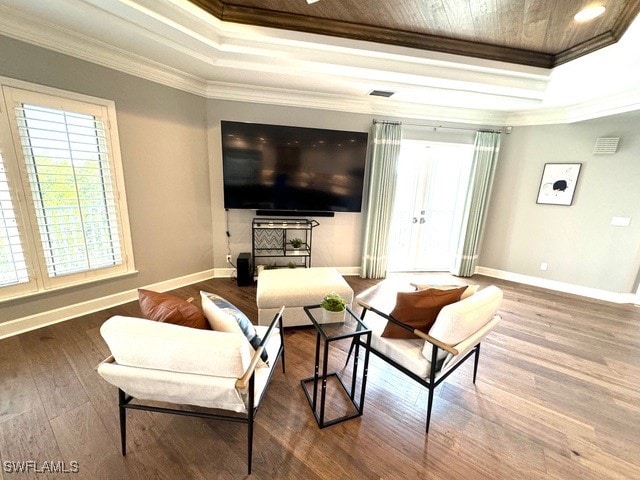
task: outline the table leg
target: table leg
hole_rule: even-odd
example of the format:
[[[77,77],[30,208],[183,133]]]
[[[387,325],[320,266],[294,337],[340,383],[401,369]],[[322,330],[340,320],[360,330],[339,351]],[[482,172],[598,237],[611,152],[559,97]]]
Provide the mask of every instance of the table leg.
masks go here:
[[[352,382],[350,396],[353,402],[355,398],[355,392],[357,376],[359,357],[359,345],[360,347],[359,341],[356,340],[356,336],[352,339],[354,343],[351,345],[355,344],[354,357],[353,367],[352,372]]]
[[[326,394],[327,380],[327,368],[328,360],[329,342],[325,338],[324,345],[323,359],[322,374],[322,382],[320,404],[320,419],[321,427],[324,427],[324,414]]]
[[[313,380],[313,403],[312,405],[314,413],[316,411],[317,399],[317,388],[319,372],[319,359],[320,351],[319,353],[320,343],[320,338],[321,336],[319,332],[317,332],[316,342],[315,357],[315,364]]]

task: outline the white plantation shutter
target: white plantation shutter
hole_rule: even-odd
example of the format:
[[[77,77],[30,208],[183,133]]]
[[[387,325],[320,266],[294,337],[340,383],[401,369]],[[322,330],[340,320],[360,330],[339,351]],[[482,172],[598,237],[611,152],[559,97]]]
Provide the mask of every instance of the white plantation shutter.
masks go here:
[[[0,175],[0,300],[14,298],[38,292],[58,289],[135,272],[131,250],[131,240],[115,116],[115,104],[110,101],[35,85],[0,77]]]
[[[0,155],[0,287],[25,283],[29,282],[29,277],[17,221],[17,217],[14,207],[2,155]]]
[[[115,200],[104,128],[102,120],[93,116],[72,113],[33,105],[23,104],[15,109],[19,135],[26,166],[33,203],[48,275],[53,277],[122,264],[122,251],[119,238]]]

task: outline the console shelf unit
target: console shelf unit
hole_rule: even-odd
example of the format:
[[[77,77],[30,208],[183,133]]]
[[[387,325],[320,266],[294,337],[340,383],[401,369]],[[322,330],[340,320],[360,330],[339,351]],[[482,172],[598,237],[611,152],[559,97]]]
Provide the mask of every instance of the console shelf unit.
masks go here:
[[[310,268],[311,264],[312,238],[313,229],[320,224],[315,220],[294,218],[280,219],[259,217],[252,220],[252,251],[254,268],[257,275],[257,265],[263,265],[274,264],[278,267],[287,267],[289,263],[293,263],[296,267]],[[294,248],[290,243],[293,238],[298,238],[302,240],[301,248]]]

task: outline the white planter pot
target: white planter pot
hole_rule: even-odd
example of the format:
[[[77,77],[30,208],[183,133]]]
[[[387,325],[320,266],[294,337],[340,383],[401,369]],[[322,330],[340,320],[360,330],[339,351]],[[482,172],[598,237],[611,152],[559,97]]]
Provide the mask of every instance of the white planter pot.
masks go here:
[[[322,309],[322,323],[340,323],[344,322],[346,310],[338,312],[334,312]]]

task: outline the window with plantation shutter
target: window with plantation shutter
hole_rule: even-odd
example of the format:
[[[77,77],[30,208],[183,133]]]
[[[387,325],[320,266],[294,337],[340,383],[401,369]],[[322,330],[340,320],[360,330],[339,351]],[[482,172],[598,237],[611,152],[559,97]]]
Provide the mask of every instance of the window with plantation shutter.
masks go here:
[[[29,276],[19,231],[16,212],[14,206],[2,155],[0,153],[0,287],[10,286],[29,282]]]
[[[2,94],[6,109],[0,130],[0,145],[12,144],[11,161],[5,161],[0,172],[0,201],[2,221],[0,236],[0,298],[11,298],[12,294],[5,294],[3,286],[22,282],[33,284],[36,291],[44,291],[106,278],[134,271],[131,253],[131,245],[118,145],[113,102],[57,91],[42,87],[43,92],[3,85]],[[16,195],[23,199],[25,207],[19,211],[14,208]],[[11,171],[12,175],[5,175],[5,168]]]
[[[122,256],[115,210],[115,205],[103,122],[96,117],[46,108],[34,105],[23,104],[15,109],[19,134],[26,165],[28,179],[48,275],[52,277],[122,264]]]

